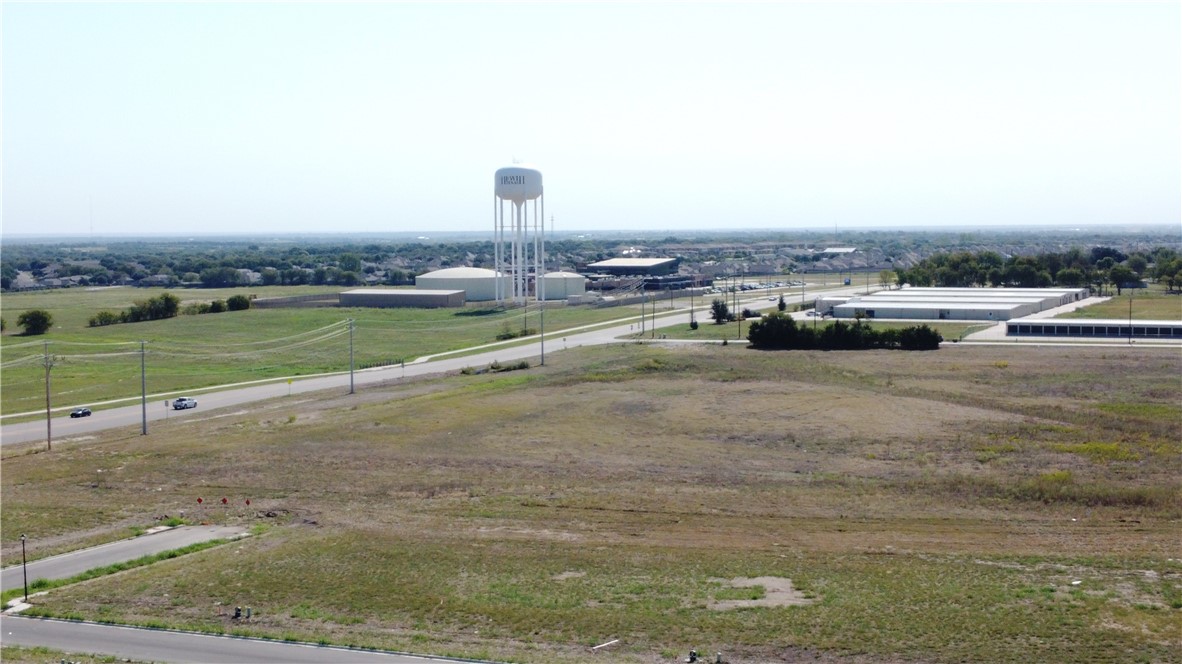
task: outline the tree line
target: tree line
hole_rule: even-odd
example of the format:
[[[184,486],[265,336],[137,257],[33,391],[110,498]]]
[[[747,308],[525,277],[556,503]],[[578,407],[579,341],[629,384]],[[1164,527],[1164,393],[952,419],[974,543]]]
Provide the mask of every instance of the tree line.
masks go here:
[[[936,350],[943,340],[942,335],[926,325],[897,328],[874,329],[859,319],[852,323],[836,321],[818,330],[808,326],[801,326],[787,314],[775,313],[752,322],[747,337],[753,348],[775,350],[866,350],[871,349]]]
[[[107,325],[166,319],[175,317],[180,313],[191,315],[243,310],[250,309],[251,299],[245,295],[236,295],[224,300],[215,300],[209,303],[192,303],[181,310],[179,305],[180,301],[178,297],[169,293],[165,293],[155,297],[134,303],[131,307],[119,312],[105,310],[99,312],[88,320],[89,327],[98,327]]]
[[[1029,288],[1059,286],[1064,287],[1091,287],[1103,294],[1105,286],[1115,287],[1118,295],[1125,287],[1137,287],[1141,280],[1151,278],[1168,285],[1170,291],[1182,287],[1182,257],[1177,250],[1167,247],[1159,247],[1150,252],[1124,253],[1112,247],[1099,246],[1086,250],[1076,246],[1064,252],[1046,252],[1035,255],[1005,257],[994,251],[938,253],[922,260],[910,268],[895,268],[897,283],[923,287],[973,287],[980,286]]]

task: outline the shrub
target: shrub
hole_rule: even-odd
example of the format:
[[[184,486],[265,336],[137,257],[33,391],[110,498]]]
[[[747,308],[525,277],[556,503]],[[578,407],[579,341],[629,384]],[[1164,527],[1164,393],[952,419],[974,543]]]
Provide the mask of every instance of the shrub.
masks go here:
[[[909,327],[898,330],[899,347],[904,350],[937,350],[943,339],[942,335],[925,324],[919,326]]]
[[[89,327],[97,327],[121,323],[125,322],[125,314],[121,312],[105,311],[100,311],[94,316],[90,318],[88,323]]]
[[[49,330],[52,325],[53,321],[52,315],[47,311],[39,309],[34,309],[23,312],[19,315],[17,322],[24,330],[24,334],[30,336],[45,334]]]
[[[245,295],[235,295],[227,299],[226,303],[227,309],[231,311],[248,310],[251,305],[251,301],[249,297]]]
[[[536,328],[529,328],[521,330],[511,330],[506,323],[506,325],[502,331],[495,336],[496,340],[507,340],[516,338],[529,336],[537,334]]]
[[[711,306],[710,317],[714,320],[716,324],[723,324],[729,320],[733,320],[733,316],[730,312],[728,307],[724,300],[720,299],[713,299]]]

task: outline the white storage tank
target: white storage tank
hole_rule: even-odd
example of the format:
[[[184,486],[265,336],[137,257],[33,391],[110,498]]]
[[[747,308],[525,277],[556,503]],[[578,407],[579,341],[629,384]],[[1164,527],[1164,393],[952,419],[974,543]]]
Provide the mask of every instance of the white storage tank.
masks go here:
[[[443,269],[417,276],[415,280],[415,289],[432,290],[464,290],[466,301],[491,301],[497,299],[496,286],[497,272],[488,269],[469,267],[456,267]],[[501,274],[502,289],[508,289],[510,285],[508,277]]]
[[[543,194],[542,175],[539,170],[526,166],[511,166],[498,169],[495,173],[494,194],[501,199],[518,203],[539,198]]]
[[[545,274],[543,278],[544,282],[544,292],[545,300],[564,300],[574,296],[583,296],[586,292],[586,278],[582,275],[576,273],[559,271]]]

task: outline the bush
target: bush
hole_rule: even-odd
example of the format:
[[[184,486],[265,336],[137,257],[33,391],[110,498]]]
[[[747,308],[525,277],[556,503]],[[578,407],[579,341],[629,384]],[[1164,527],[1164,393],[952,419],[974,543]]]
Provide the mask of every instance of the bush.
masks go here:
[[[126,314],[109,311],[101,311],[94,316],[90,318],[88,323],[89,327],[97,327],[116,324],[125,322],[125,318]]]
[[[39,309],[34,309],[23,312],[19,315],[17,322],[24,330],[24,334],[30,336],[41,335],[46,333],[51,328],[53,321],[52,315],[47,311]]]
[[[926,325],[922,325],[904,328],[896,331],[898,335],[898,346],[903,350],[936,350],[944,339],[938,331],[932,329]]]
[[[723,324],[729,320],[733,320],[733,316],[730,312],[728,307],[724,300],[720,299],[713,299],[711,306],[710,317],[714,320],[716,324]]]
[[[119,316],[119,323],[131,323],[144,321],[157,320],[178,316],[179,306],[179,298],[169,293],[164,293],[159,296],[145,301],[137,302]]]
[[[245,295],[234,295],[226,300],[226,305],[229,311],[248,310],[251,305],[251,301],[249,297]]]
[[[531,336],[537,334],[537,328],[529,328],[522,330],[511,330],[506,323],[505,328],[494,337],[498,340],[508,340],[521,337]]]
[[[223,300],[215,300],[210,303],[208,313],[219,313],[227,311],[227,303]]]

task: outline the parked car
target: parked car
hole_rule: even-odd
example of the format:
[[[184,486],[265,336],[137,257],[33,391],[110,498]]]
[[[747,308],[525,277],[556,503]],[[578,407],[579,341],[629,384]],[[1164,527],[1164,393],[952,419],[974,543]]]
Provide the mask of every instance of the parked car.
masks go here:
[[[70,417],[73,418],[87,417],[91,415],[92,411],[88,408],[82,407],[84,408],[76,408],[70,413]]]
[[[195,399],[187,397],[179,397],[173,401],[173,410],[179,410],[197,407],[197,402]]]

